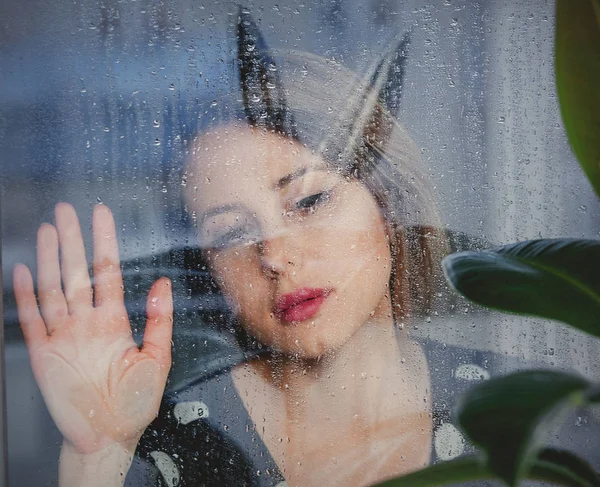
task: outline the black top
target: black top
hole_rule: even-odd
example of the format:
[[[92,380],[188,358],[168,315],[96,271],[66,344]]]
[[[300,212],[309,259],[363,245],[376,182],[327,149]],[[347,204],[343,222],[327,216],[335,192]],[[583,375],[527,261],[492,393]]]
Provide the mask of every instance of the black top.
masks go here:
[[[226,371],[172,394],[163,403],[159,416],[146,431],[141,441],[126,483],[127,487],[142,486],[220,486],[225,485],[276,486],[285,481],[237,393],[230,373]],[[468,448],[457,429],[449,423],[451,410],[457,399],[470,385],[489,378],[492,371],[505,368],[503,356],[451,347],[432,341],[422,343],[430,368],[432,405],[434,429],[431,461],[450,459],[467,452]]]

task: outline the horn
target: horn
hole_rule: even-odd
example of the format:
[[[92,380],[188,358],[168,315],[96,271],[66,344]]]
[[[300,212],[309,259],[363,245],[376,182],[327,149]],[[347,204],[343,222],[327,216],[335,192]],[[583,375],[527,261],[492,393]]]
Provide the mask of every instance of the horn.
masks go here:
[[[279,132],[291,138],[298,139],[296,125],[285,99],[285,91],[278,74],[277,67],[259,28],[247,10],[240,6],[237,29],[238,63],[245,115],[249,123],[254,126],[262,127]]]
[[[410,31],[403,35],[399,42],[395,42],[387,51],[371,72],[363,80],[361,84],[363,88],[353,100],[349,100],[346,110],[341,111],[340,124],[344,125],[344,120],[353,120],[343,147],[339,147],[339,141],[327,139],[321,146],[321,153],[333,152],[343,154],[343,158],[350,162],[349,171],[355,170],[353,161],[358,157],[362,159],[365,155],[381,152],[386,146],[399,110],[408,55],[408,47],[410,43]]]
[[[408,55],[407,54],[411,31],[408,31],[401,39],[394,49],[380,61],[371,79],[370,88],[376,88],[378,78],[380,78],[387,63],[387,72],[381,85],[378,98],[380,104],[385,107],[392,116],[396,118],[399,110]]]

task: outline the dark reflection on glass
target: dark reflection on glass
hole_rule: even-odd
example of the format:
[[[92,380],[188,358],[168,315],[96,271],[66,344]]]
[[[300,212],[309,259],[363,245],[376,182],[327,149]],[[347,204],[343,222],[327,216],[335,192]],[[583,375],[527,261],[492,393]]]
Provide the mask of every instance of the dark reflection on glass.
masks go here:
[[[295,40],[303,38],[309,12],[305,6],[278,5],[235,9],[223,6],[105,3],[76,7],[72,42],[52,49],[47,61],[33,50],[27,54],[46,68],[63,55],[62,69],[47,69],[55,94],[33,102],[2,103],[12,123],[3,128],[3,144],[17,163],[4,166],[3,202],[11,209],[3,214],[4,251],[10,264],[21,261],[32,269],[42,316],[37,317],[31,277],[21,265],[14,272],[21,324],[31,352],[33,368],[58,434],[27,371],[12,289],[5,289],[9,411],[18,426],[8,436],[13,485],[54,483],[62,442],[61,477],[63,485],[82,480],[89,485],[180,485],[362,485],[472,451],[451,422],[450,411],[460,393],[475,382],[535,360],[542,350],[519,354],[508,330],[493,337],[474,323],[493,318],[454,297],[444,285],[439,262],[447,251],[486,246],[480,227],[467,217],[454,227],[439,215],[458,199],[466,214],[473,211],[472,185],[486,178],[485,170],[474,171],[460,192],[442,183],[457,171],[454,158],[441,172],[397,121],[440,109],[435,94],[420,97],[419,114],[406,99],[411,70],[430,62],[432,7],[418,7],[422,24],[403,37],[393,2],[371,4],[366,15],[375,26],[391,26],[376,56],[365,56],[361,47],[341,45],[355,28],[352,3],[327,3],[315,10],[340,45],[293,47],[281,36],[282,51],[266,47],[280,35],[267,19],[285,19]],[[483,117],[483,97],[466,89],[459,103],[465,108],[456,133],[467,138],[476,160],[486,140],[482,130],[468,131]],[[475,59],[460,76],[480,91],[484,64]],[[25,223],[35,211],[56,225],[39,228],[36,260],[31,242],[38,222]],[[470,14],[441,11],[451,30]],[[454,41],[482,40],[475,29],[449,37]],[[76,214],[80,221],[93,278],[88,278]],[[11,91],[16,99],[29,96],[30,85]],[[435,129],[452,123],[437,119]],[[139,24],[135,37],[127,28]]]

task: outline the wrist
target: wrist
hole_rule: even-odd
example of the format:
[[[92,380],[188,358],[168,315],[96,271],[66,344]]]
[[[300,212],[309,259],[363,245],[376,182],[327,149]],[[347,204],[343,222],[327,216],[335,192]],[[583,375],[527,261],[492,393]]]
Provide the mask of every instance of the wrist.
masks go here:
[[[126,475],[131,465],[136,446],[133,442],[127,445],[116,443],[111,444],[96,452],[90,453],[83,453],[77,450],[74,445],[67,440],[63,440],[60,456],[59,471],[59,487],[120,487],[124,485]]]

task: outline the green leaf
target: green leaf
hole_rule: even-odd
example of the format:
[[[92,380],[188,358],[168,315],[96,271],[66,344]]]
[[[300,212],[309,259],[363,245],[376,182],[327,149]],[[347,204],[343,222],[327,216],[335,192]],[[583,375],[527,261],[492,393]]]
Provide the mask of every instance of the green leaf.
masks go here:
[[[425,468],[394,479],[390,479],[376,485],[376,487],[434,487],[452,484],[459,485],[469,482],[497,478],[485,467],[483,459],[476,456],[458,458],[450,461],[435,464]],[[556,462],[535,459],[527,476],[528,479],[548,482],[569,487],[598,487],[597,483],[592,482],[585,476],[577,475],[572,468],[565,465],[560,461]]]
[[[596,0],[557,0],[556,7],[555,63],[556,81],[561,114],[571,146],[598,196],[600,195],[600,2]]]
[[[457,409],[457,422],[469,438],[485,452],[489,469],[512,487],[529,471],[539,449],[552,429],[566,412],[571,408],[584,403],[586,390],[591,386],[584,378],[560,372],[547,370],[521,372],[490,380],[469,390],[460,400]]]
[[[461,484],[467,482],[494,478],[493,474],[486,468],[482,458],[475,456],[463,457],[440,463],[435,464],[418,471],[412,472],[406,475],[392,479],[376,484],[376,487],[431,487],[452,484]]]
[[[394,479],[387,480],[376,485],[376,487],[432,487],[437,485],[460,484],[477,480],[481,480],[490,479],[494,477],[490,471],[486,469],[482,459],[475,456],[457,458],[447,462],[437,463],[425,468]]]
[[[585,460],[569,451],[550,448],[545,448],[537,454],[537,462],[551,463],[557,467],[562,469],[572,477],[580,479],[580,483],[585,483],[591,486],[600,487],[600,474]]]
[[[447,256],[443,262],[444,270],[448,279],[457,291],[472,301],[493,308],[516,313],[538,316],[562,321],[600,338],[600,250],[600,240],[547,239],[521,242],[479,252],[463,252]]]
[[[591,404],[594,405],[600,405],[600,383],[597,383],[590,388],[586,397],[586,401]]]

